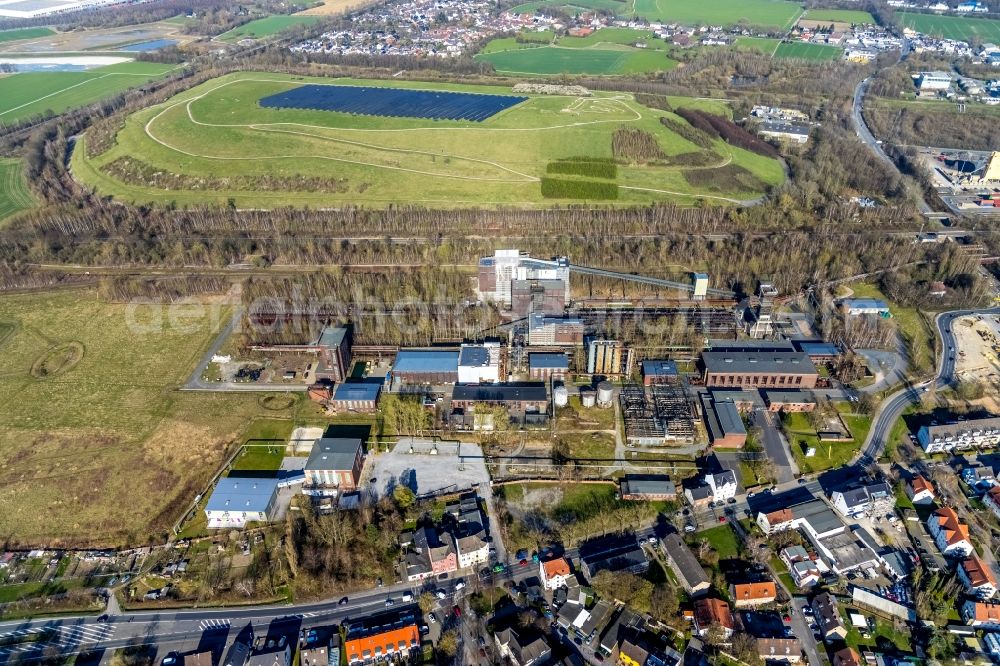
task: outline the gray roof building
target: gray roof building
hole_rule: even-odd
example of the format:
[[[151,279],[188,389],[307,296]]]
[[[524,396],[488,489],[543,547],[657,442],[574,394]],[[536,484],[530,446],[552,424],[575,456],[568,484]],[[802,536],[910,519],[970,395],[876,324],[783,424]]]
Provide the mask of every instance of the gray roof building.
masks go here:
[[[667,535],[662,539],[663,547],[668,559],[668,563],[686,591],[692,595],[707,591],[711,585],[710,579],[694,555],[677,533]]]
[[[720,373],[796,374],[809,373],[815,374],[817,370],[807,353],[792,351],[757,351],[747,352],[719,351],[712,351],[702,353],[703,363],[709,372]]]
[[[632,498],[669,499],[676,496],[676,486],[667,475],[652,475],[626,474],[621,481],[621,497],[626,498]]]
[[[501,403],[542,402],[547,401],[547,391],[544,383],[533,383],[527,382],[484,385],[472,384],[460,384],[455,386],[452,397],[453,401]]]
[[[306,465],[306,469],[313,470],[349,470],[353,469],[359,451],[363,446],[361,440],[357,438],[321,438],[314,444]]]

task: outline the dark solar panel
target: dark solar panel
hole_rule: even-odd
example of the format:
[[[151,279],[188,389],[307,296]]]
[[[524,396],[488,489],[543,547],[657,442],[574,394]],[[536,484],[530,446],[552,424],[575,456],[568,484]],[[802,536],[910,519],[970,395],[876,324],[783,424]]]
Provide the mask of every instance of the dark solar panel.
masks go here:
[[[457,120],[480,122],[527,99],[526,97],[389,88],[323,85],[306,85],[260,99],[260,106],[268,108],[294,108],[332,111],[362,115]]]

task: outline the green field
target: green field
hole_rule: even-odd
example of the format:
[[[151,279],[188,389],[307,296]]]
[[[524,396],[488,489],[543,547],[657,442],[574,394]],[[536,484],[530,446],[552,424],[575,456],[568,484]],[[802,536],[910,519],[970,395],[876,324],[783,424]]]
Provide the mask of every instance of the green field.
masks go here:
[[[532,75],[580,74],[609,75],[658,72],[674,68],[677,63],[656,50],[639,49],[627,47],[585,49],[546,46],[542,47],[487,53],[476,58],[492,63],[497,72]]]
[[[50,111],[56,114],[103,99],[161,76],[175,66],[135,61],[102,67],[84,72],[26,72],[0,78],[0,122],[11,123]]]
[[[772,29],[786,29],[791,27],[803,11],[799,4],[782,0],[718,0],[708,3],[700,3],[689,0],[634,0],[634,13],[650,21],[676,22],[688,25],[730,25],[743,24]]]
[[[305,25],[312,25],[318,21],[321,17],[313,16],[279,15],[255,20],[233,29],[216,38],[222,41],[233,42],[246,38],[259,39],[275,35],[294,26]]]
[[[243,207],[318,206],[355,203],[380,206],[403,203],[442,206],[519,204],[548,206],[573,199],[543,199],[540,185],[551,161],[572,158],[612,158],[612,134],[624,126],[652,134],[665,158],[655,165],[621,164],[617,172],[618,204],[633,204],[659,200],[730,202],[752,198],[784,179],[780,163],[716,141],[695,170],[682,158],[671,162],[670,157],[703,151],[666,127],[659,120],[666,113],[639,105],[626,93],[598,93],[589,98],[537,95],[482,122],[373,117],[313,110],[262,108],[258,99],[311,81],[278,74],[239,73],[212,80],[128,118],[111,151],[91,159],[84,150],[73,151],[73,174],[102,193],[138,202],[185,205],[210,202],[226,204],[230,198]],[[315,82],[509,94],[510,88],[415,82],[338,80],[324,78]],[[568,53],[589,54],[592,50],[560,49]]]
[[[35,28],[24,28],[0,31],[0,43],[22,40],[31,39],[48,36],[56,33],[49,28],[41,27]]]
[[[260,406],[261,395],[177,392],[176,388],[186,379],[229,311],[226,307],[172,314],[157,307],[102,303],[94,292],[72,291],[0,297],[0,321],[14,329],[0,344],[0,441],[5,442],[0,452],[0,533],[13,544],[88,545],[146,542],[146,536],[168,529],[185,504],[201,491],[223,458],[224,451],[254,419],[262,416],[292,418],[305,402],[278,413]],[[69,363],[52,364],[60,349],[77,351]],[[51,371],[40,373],[43,362]]]
[[[35,204],[24,177],[20,161],[13,159],[0,159],[0,222],[17,212],[31,207]]]
[[[834,60],[840,58],[843,52],[839,47],[822,44],[804,43],[781,43],[775,51],[774,57],[779,58],[787,58],[820,61],[821,60]]]
[[[967,41],[975,37],[983,42],[1000,42],[1000,20],[991,19],[935,15],[901,12],[896,15],[899,23],[903,26],[925,34],[951,39]]]
[[[772,55],[781,42],[779,39],[747,37],[740,37],[735,40],[734,45],[737,49],[757,51],[768,55]]]
[[[876,23],[873,17],[870,13],[864,11],[856,10],[822,9],[808,9],[802,17],[803,20],[818,21],[827,21],[833,23],[868,24],[874,25]]]

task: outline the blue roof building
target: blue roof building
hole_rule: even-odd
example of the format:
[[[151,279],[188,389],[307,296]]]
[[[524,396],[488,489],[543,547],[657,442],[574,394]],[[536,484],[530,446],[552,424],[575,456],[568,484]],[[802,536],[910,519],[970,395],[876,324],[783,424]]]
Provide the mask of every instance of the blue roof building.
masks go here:
[[[279,480],[275,478],[259,478],[225,477],[219,480],[208,501],[205,510],[209,528],[241,528],[251,521],[266,522],[270,520],[275,509]]]
[[[456,383],[458,379],[459,352],[454,350],[420,350],[406,349],[398,351],[391,373],[394,381],[413,383]]]
[[[647,360],[642,362],[642,373],[645,385],[649,386],[655,384],[672,383],[678,380],[678,370],[675,362],[668,360]]]

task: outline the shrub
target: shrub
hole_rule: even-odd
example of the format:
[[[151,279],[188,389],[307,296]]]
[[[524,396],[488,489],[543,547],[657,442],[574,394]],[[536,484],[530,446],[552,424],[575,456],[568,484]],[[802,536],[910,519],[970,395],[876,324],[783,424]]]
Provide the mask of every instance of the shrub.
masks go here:
[[[621,127],[614,132],[613,139],[613,153],[617,161],[628,163],[647,163],[665,160],[667,156],[662,150],[655,136],[643,130],[629,127]]]
[[[594,200],[614,200],[618,198],[619,190],[617,184],[608,182],[585,180],[572,180],[543,177],[541,181],[541,195],[546,198],[556,198]]]
[[[686,123],[682,123],[677,121],[672,118],[664,116],[660,118],[661,124],[688,141],[703,149],[708,149],[712,148],[714,132],[710,135]]]
[[[613,179],[617,178],[617,166],[611,158],[570,158],[548,163],[546,169],[547,174],[564,174],[585,176],[594,178]]]
[[[712,132],[731,145],[768,157],[775,158],[779,157],[778,151],[772,146],[733,122],[720,116],[697,110],[682,109],[677,112],[694,126],[701,130],[706,125],[712,128]],[[691,119],[697,119],[697,126]]]

